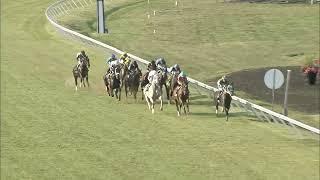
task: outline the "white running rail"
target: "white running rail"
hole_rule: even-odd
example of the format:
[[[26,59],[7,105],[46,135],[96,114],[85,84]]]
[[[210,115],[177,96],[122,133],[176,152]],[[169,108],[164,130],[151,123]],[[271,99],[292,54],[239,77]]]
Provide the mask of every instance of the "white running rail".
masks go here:
[[[72,10],[84,7],[96,3],[96,0],[60,0],[49,6],[46,10],[45,14],[49,22],[55,27],[57,31],[70,38],[70,37],[74,39],[79,40],[84,43],[110,51],[110,50],[118,54],[122,54],[123,52],[116,48],[76,32],[66,28],[62,26],[57,23],[57,19],[59,16],[69,14]],[[320,130],[283,115],[262,107],[243,99],[233,95],[233,101],[232,105],[236,106],[243,109],[249,113],[252,113],[262,121],[264,121],[288,125],[296,129],[298,127],[309,131],[318,135],[320,134]],[[217,89],[213,87],[191,78],[188,78],[189,82],[195,85],[196,87],[200,87],[204,89],[209,91],[210,95],[215,91],[217,91]],[[136,56],[132,54],[129,54],[132,58],[146,65],[150,62]]]

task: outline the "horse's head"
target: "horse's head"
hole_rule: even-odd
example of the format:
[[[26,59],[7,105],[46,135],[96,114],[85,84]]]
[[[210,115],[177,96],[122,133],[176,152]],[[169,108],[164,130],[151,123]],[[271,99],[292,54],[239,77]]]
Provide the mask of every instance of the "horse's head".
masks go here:
[[[226,92],[228,92],[232,97],[234,93],[234,89],[233,84],[229,84],[226,88]]]
[[[189,95],[189,92],[187,83],[183,82],[182,83],[180,87],[181,95],[185,96]]]
[[[88,62],[86,58],[85,57],[81,57],[80,60],[80,66],[82,69],[87,68],[88,68]]]
[[[121,67],[119,66],[115,66],[114,69],[114,75],[116,79],[120,79],[120,77]]]
[[[165,69],[159,69],[157,72],[157,73],[159,76],[161,82],[164,83],[165,83],[165,82],[167,78],[167,73]]]

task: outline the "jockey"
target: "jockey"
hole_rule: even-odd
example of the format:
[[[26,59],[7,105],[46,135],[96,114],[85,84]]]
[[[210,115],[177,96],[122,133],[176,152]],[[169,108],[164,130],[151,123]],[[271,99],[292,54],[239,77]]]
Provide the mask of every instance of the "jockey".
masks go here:
[[[177,82],[180,87],[183,83],[188,84],[187,77],[185,72],[181,71],[182,72],[178,75]]]
[[[86,59],[88,63],[88,69],[90,66],[90,62],[88,56],[86,55],[84,50],[80,51],[82,52],[77,53],[76,58],[77,62],[78,61],[77,67],[78,69],[81,64],[81,60],[83,59]]]
[[[227,87],[229,86],[229,82],[226,77],[225,75],[217,81],[218,91],[219,91],[218,95],[217,100],[220,101],[220,97],[222,94],[224,90],[228,90]]]
[[[134,70],[140,71],[139,67],[136,61],[133,61],[130,65],[128,69],[129,69],[130,72],[136,71]]]
[[[111,63],[112,61],[116,61],[117,59],[115,55],[116,54],[112,54],[112,56],[108,58],[106,62],[109,66],[109,69],[111,67]]]
[[[147,71],[156,70],[156,64],[154,60],[153,60],[148,64],[147,68]]]
[[[171,92],[171,97],[173,94],[173,92],[177,86],[181,86],[183,84],[187,85],[188,83],[187,77],[185,72],[181,71],[182,72],[178,75],[177,80],[178,81],[174,84]]]
[[[153,81],[155,76],[157,76],[157,74],[156,70],[151,70],[148,75],[148,80],[149,82],[145,87],[147,91],[148,89],[151,85],[152,81]]]
[[[128,67],[131,61],[129,56],[128,56],[127,52],[123,52],[125,53],[122,55],[121,54],[120,61],[120,62],[124,64]]]
[[[175,64],[175,65],[169,68],[167,68],[167,71],[172,74],[177,74],[175,73],[180,74],[181,72],[181,70],[179,65],[177,64]]]
[[[226,77],[226,76],[224,76],[217,81],[218,89],[221,91],[225,90],[222,88],[226,88],[229,84],[229,82]]]
[[[109,66],[109,67],[107,71],[107,73],[110,73],[110,69],[112,72],[114,68],[115,67],[120,64],[120,62],[113,53],[112,55],[109,59],[108,57],[107,63]]]
[[[155,63],[157,68],[160,69],[166,69],[166,63],[164,59],[165,58],[160,57],[162,58],[158,58]]]

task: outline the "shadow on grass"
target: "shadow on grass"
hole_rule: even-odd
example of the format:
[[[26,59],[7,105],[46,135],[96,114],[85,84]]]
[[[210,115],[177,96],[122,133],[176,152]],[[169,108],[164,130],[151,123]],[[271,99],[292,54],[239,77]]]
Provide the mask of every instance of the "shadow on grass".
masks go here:
[[[192,96],[189,98],[191,102],[191,100],[205,99],[209,97],[206,95],[194,95],[196,96]]]

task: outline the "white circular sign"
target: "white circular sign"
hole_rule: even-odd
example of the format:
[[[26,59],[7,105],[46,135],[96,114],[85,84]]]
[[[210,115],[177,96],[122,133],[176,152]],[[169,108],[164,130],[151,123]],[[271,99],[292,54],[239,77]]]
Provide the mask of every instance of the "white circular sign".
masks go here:
[[[267,87],[271,89],[277,89],[281,87],[283,85],[284,81],[284,76],[282,72],[280,70],[276,69],[272,69],[268,70],[265,74],[264,78],[264,82]]]

